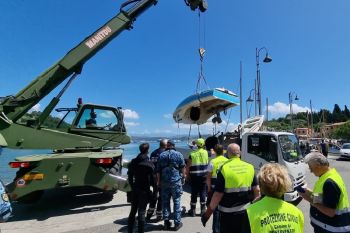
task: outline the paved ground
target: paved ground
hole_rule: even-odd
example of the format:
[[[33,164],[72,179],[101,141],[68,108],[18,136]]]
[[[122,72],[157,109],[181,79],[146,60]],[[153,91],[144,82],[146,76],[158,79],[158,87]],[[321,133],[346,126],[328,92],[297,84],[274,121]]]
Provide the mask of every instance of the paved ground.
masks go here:
[[[3,233],[53,233],[57,232],[82,233],[93,233],[126,232],[127,218],[130,208],[126,201],[126,196],[123,192],[115,194],[113,200],[106,198],[99,194],[81,195],[72,196],[72,193],[62,192],[51,192],[35,205],[14,205],[15,215],[10,222],[0,224],[0,232]],[[211,232],[211,219],[206,228],[202,227],[199,216],[193,218],[184,216],[183,220],[184,226],[179,232],[184,233],[207,233]],[[331,166],[335,166],[342,175],[349,191],[350,179],[350,161],[339,161],[335,155],[330,157]],[[312,229],[309,223],[308,211],[309,207],[307,203],[303,201],[299,205],[305,216],[305,228],[304,232],[311,233]],[[152,222],[146,225],[146,232],[160,232],[162,228],[161,223]],[[185,192],[182,201],[183,205],[189,207],[190,197],[189,192]],[[316,179],[312,174],[308,173],[307,180],[309,186],[312,188]]]

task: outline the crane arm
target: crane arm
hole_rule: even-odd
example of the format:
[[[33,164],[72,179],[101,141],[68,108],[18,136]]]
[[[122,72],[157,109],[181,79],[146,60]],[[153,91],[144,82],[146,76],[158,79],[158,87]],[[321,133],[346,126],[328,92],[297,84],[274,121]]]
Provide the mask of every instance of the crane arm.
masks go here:
[[[19,119],[26,113],[36,104],[71,75],[80,73],[83,67],[84,63],[92,57],[123,31],[128,30],[132,28],[132,24],[139,15],[152,6],[156,4],[158,0],[129,0],[122,4],[118,14],[72,49],[60,60],[40,75],[27,86],[14,96],[8,96],[0,99],[0,112],[4,113],[7,118],[15,122]],[[205,0],[185,0],[186,4],[193,10],[198,8],[202,11],[206,11],[206,4]]]

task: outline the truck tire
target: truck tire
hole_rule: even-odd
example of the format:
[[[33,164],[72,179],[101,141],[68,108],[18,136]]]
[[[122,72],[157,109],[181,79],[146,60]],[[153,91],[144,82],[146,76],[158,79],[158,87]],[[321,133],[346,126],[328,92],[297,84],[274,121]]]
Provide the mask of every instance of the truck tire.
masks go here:
[[[118,161],[113,167],[108,170],[109,173],[113,175],[121,175],[121,165],[119,163],[119,159]],[[111,200],[112,200],[115,193],[117,193],[117,190],[107,190],[103,192],[103,195],[106,199]]]
[[[117,162],[113,167],[109,169],[109,173],[115,175],[121,175],[121,165]]]

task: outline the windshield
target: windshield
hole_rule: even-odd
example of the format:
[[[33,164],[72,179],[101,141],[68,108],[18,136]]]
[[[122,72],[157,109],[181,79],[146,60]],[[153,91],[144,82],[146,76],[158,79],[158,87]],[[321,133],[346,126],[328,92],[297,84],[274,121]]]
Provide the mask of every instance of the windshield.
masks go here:
[[[303,158],[302,155],[297,138],[293,135],[281,135],[278,137],[282,153],[284,160],[288,161],[289,162],[295,162],[300,160]]]
[[[344,144],[342,147],[342,149],[350,149],[350,144]]]

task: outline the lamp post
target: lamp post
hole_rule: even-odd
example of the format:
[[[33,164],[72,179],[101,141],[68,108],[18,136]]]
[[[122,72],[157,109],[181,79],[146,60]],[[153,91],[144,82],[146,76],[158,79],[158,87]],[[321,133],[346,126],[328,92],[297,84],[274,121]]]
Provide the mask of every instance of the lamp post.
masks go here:
[[[250,118],[250,112],[251,106],[250,104],[249,114],[248,111],[248,102],[254,102],[254,99],[252,97],[252,91],[256,91],[255,90],[254,88],[250,90],[250,92],[249,96],[246,101],[247,114],[247,118]]]
[[[293,97],[295,101],[296,100],[300,100],[299,99],[296,93],[294,92],[289,92],[288,96],[289,96],[290,113],[290,117],[291,127],[292,132],[294,131],[293,122]]]
[[[266,54],[265,53],[265,57],[263,61],[264,63],[268,63],[272,61],[272,59],[268,54],[268,52],[266,48],[264,47],[260,48],[256,48],[256,66],[257,68],[256,73],[257,79],[256,77],[257,82],[256,95],[257,96],[256,100],[258,103],[258,113],[259,115],[263,114],[261,112],[261,85],[260,74],[259,59],[259,55],[260,51],[265,50]]]

